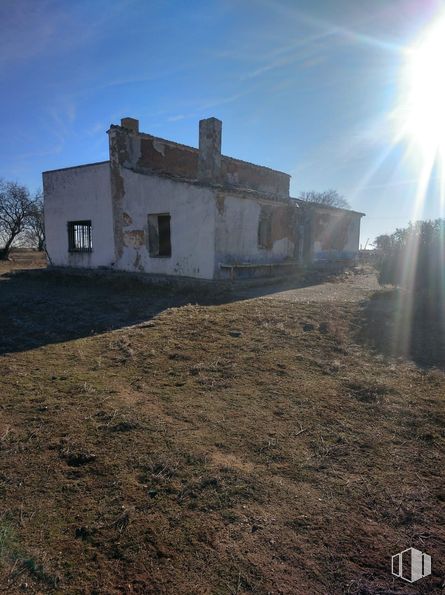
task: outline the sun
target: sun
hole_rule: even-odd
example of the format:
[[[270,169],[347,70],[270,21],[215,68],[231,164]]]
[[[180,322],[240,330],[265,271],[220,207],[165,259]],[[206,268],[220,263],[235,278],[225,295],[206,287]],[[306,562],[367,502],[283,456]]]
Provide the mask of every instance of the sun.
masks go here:
[[[445,157],[445,19],[439,22],[430,29],[420,42],[408,51],[404,83],[405,125],[405,133],[418,143],[423,151],[430,154],[435,153]]]

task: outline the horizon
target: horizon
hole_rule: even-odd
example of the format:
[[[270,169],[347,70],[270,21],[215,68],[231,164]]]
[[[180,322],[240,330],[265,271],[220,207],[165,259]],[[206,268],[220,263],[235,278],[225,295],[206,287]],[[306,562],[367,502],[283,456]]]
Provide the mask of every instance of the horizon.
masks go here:
[[[139,119],[142,132],[197,147],[198,120],[214,115],[223,121],[223,154],[291,174],[291,195],[297,198],[301,191],[335,189],[349,201],[352,209],[367,214],[362,220],[361,245],[407,224],[412,220],[444,217],[440,160],[436,156],[426,181],[421,153],[401,133],[397,112],[407,88],[403,78],[410,49],[442,14],[443,2],[402,0],[391,3],[369,1],[366,13],[351,0],[341,0],[333,5],[323,2],[273,2],[265,0],[210,2],[195,2],[193,10],[179,2],[165,3],[82,1],[73,5],[64,1],[46,0],[37,4],[29,0],[5,1],[0,9],[3,33],[0,63],[3,89],[4,141],[1,156],[0,177],[20,182],[34,190],[41,186],[41,171],[100,161],[108,158],[107,128],[127,115]]]

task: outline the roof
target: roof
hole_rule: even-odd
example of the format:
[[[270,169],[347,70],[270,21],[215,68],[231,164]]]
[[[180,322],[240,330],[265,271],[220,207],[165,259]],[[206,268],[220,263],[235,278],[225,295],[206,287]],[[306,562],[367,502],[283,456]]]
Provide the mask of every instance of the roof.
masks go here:
[[[149,139],[174,146],[180,148],[192,151],[192,152],[199,153],[199,148],[188,145],[153,135],[149,133],[138,131],[135,135],[140,137]],[[241,163],[249,166],[284,175],[290,178],[292,176],[286,172],[269,167],[226,155],[221,153],[221,158],[232,161]],[[114,128],[121,129],[126,128],[118,125],[112,124],[111,123],[109,131]]]
[[[307,205],[330,210],[341,211],[347,213],[351,213],[361,217],[366,215],[365,213],[345,208],[332,206],[326,204],[309,201],[305,201],[291,196],[291,199],[300,205]]]
[[[91,163],[83,164],[72,166],[43,171],[42,174],[68,170],[96,166],[100,165],[107,164],[109,163],[109,159],[105,161],[95,162]]]

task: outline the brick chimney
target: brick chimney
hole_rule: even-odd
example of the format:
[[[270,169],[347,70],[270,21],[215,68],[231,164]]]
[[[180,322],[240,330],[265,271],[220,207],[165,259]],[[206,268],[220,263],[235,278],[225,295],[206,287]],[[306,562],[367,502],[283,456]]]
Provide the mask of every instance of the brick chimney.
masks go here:
[[[212,117],[211,118],[200,120],[199,125],[199,149],[198,172],[198,180],[209,183],[220,183],[221,179],[221,150],[222,128],[222,122],[216,118]]]
[[[130,117],[126,117],[121,119],[121,127],[122,127],[137,133],[139,132],[139,121],[136,119]]]

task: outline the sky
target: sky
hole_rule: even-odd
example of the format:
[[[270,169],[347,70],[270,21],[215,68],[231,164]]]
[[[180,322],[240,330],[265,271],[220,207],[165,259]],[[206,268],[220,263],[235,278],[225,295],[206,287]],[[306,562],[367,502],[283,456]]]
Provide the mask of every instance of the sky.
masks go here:
[[[25,184],[34,191],[41,186],[41,171],[108,159],[107,128],[127,115],[139,119],[142,131],[196,147],[198,143],[198,120],[212,115],[223,120],[223,154],[291,173],[291,194],[296,197],[301,191],[335,189],[349,201],[353,209],[363,212],[361,243],[365,247],[378,235],[406,225],[412,217],[433,218],[445,215],[440,199],[440,177],[437,163],[428,183],[423,182],[425,201],[417,201],[422,173],[422,156],[399,134],[397,113],[404,96],[406,64],[410,46],[445,12],[444,3],[438,0],[75,0],[0,0],[0,97],[2,120],[2,140],[0,148],[0,177]]]

